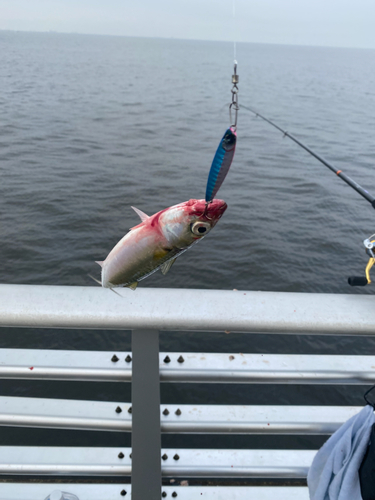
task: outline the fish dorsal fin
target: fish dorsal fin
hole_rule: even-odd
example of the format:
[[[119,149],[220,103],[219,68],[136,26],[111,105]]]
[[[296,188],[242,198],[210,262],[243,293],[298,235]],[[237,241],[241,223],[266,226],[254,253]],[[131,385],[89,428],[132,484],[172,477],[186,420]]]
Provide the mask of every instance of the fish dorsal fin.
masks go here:
[[[132,209],[137,213],[143,223],[145,221],[150,218],[149,217],[149,216],[140,210],[135,207],[131,206]]]
[[[138,282],[134,282],[129,285],[127,287],[134,291],[134,289],[135,291],[138,285]]]
[[[169,260],[160,266],[161,271],[163,275],[166,275],[167,273],[170,269],[174,263],[176,259],[176,258]]]
[[[105,261],[95,261],[95,263],[96,263],[101,267],[103,267],[103,262]]]

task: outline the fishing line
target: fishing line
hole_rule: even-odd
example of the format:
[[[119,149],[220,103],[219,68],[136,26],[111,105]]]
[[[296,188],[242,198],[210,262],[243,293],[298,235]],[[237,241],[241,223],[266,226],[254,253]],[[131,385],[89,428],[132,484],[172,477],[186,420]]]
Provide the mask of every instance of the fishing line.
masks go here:
[[[232,99],[229,108],[229,126],[221,140],[215,154],[209,173],[206,188],[206,192],[205,196],[206,206],[204,214],[206,214],[209,205],[213,200],[225,179],[233,160],[236,146],[237,136],[236,132],[239,107],[238,100],[238,87],[239,77],[237,73],[236,48],[235,29],[235,0],[233,0],[233,22],[234,56],[234,68],[232,78]]]
[[[236,58],[236,13],[235,4],[235,0],[233,0],[233,34],[234,52],[234,61],[235,65],[237,63]]]

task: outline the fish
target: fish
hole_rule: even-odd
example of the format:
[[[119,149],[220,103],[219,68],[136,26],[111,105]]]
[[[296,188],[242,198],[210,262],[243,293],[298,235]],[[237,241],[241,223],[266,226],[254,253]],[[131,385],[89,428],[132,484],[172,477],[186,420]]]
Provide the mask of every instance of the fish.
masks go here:
[[[150,217],[137,208],[132,207],[141,219],[141,223],[131,228],[129,232],[120,240],[110,252],[104,261],[96,261],[101,267],[101,280],[99,284],[106,288],[127,287],[135,290],[139,282],[160,269],[164,275],[168,272],[177,258],[194,244],[205,237],[217,223],[227,209],[227,205],[223,200],[215,199],[208,203],[204,200],[191,199],[160,211]]]

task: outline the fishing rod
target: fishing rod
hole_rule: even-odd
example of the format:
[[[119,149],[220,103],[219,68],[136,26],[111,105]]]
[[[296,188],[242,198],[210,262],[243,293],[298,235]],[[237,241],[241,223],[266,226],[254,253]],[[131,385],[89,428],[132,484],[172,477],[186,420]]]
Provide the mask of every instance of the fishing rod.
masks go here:
[[[368,201],[369,201],[375,210],[375,197],[371,195],[368,191],[361,187],[361,186],[340,170],[336,169],[333,165],[323,158],[308,147],[291,134],[284,130],[272,121],[262,115],[258,112],[246,106],[242,105],[240,107],[246,109],[270,124],[296,143],[305,150],[327,167]]]
[[[370,194],[367,190],[362,187],[356,182],[340,170],[336,169],[333,165],[315,152],[291,134],[283,129],[275,123],[258,112],[251,108],[241,104],[241,107],[251,112],[257,117],[259,117],[274,127],[297,144],[327,167],[339,177],[347,184],[360,194],[364,198],[370,203],[375,210],[375,197]],[[365,277],[352,276],[347,279],[350,286],[364,286],[371,283],[370,274],[370,270],[375,263],[375,234],[364,240],[363,244],[364,244],[367,254],[370,258],[366,267],[365,273]]]

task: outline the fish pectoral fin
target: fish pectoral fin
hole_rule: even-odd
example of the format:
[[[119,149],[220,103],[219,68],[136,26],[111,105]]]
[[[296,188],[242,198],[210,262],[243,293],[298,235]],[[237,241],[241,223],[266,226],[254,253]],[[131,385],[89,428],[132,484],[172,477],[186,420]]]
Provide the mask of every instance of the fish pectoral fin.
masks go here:
[[[164,259],[167,257],[171,250],[172,249],[166,248],[162,248],[158,247],[160,248],[156,248],[153,255],[153,259],[155,262],[159,260]]]
[[[118,292],[117,293],[113,287],[108,288],[117,295],[121,297],[122,298],[123,298]]]
[[[161,271],[163,275],[166,275],[167,273],[170,269],[176,260],[176,258],[172,258],[174,259],[171,259],[160,266]]]
[[[142,222],[147,221],[145,220],[149,219],[149,216],[142,211],[138,209],[135,207],[131,206],[131,207],[137,214],[140,218]]]
[[[101,267],[103,267],[103,262],[105,261],[95,261],[95,263],[96,263]]]
[[[134,282],[129,285],[127,287],[134,291],[134,289],[135,291],[138,285],[138,282]]]
[[[93,277],[91,274],[88,274],[88,276],[101,286],[102,286],[102,282]]]

